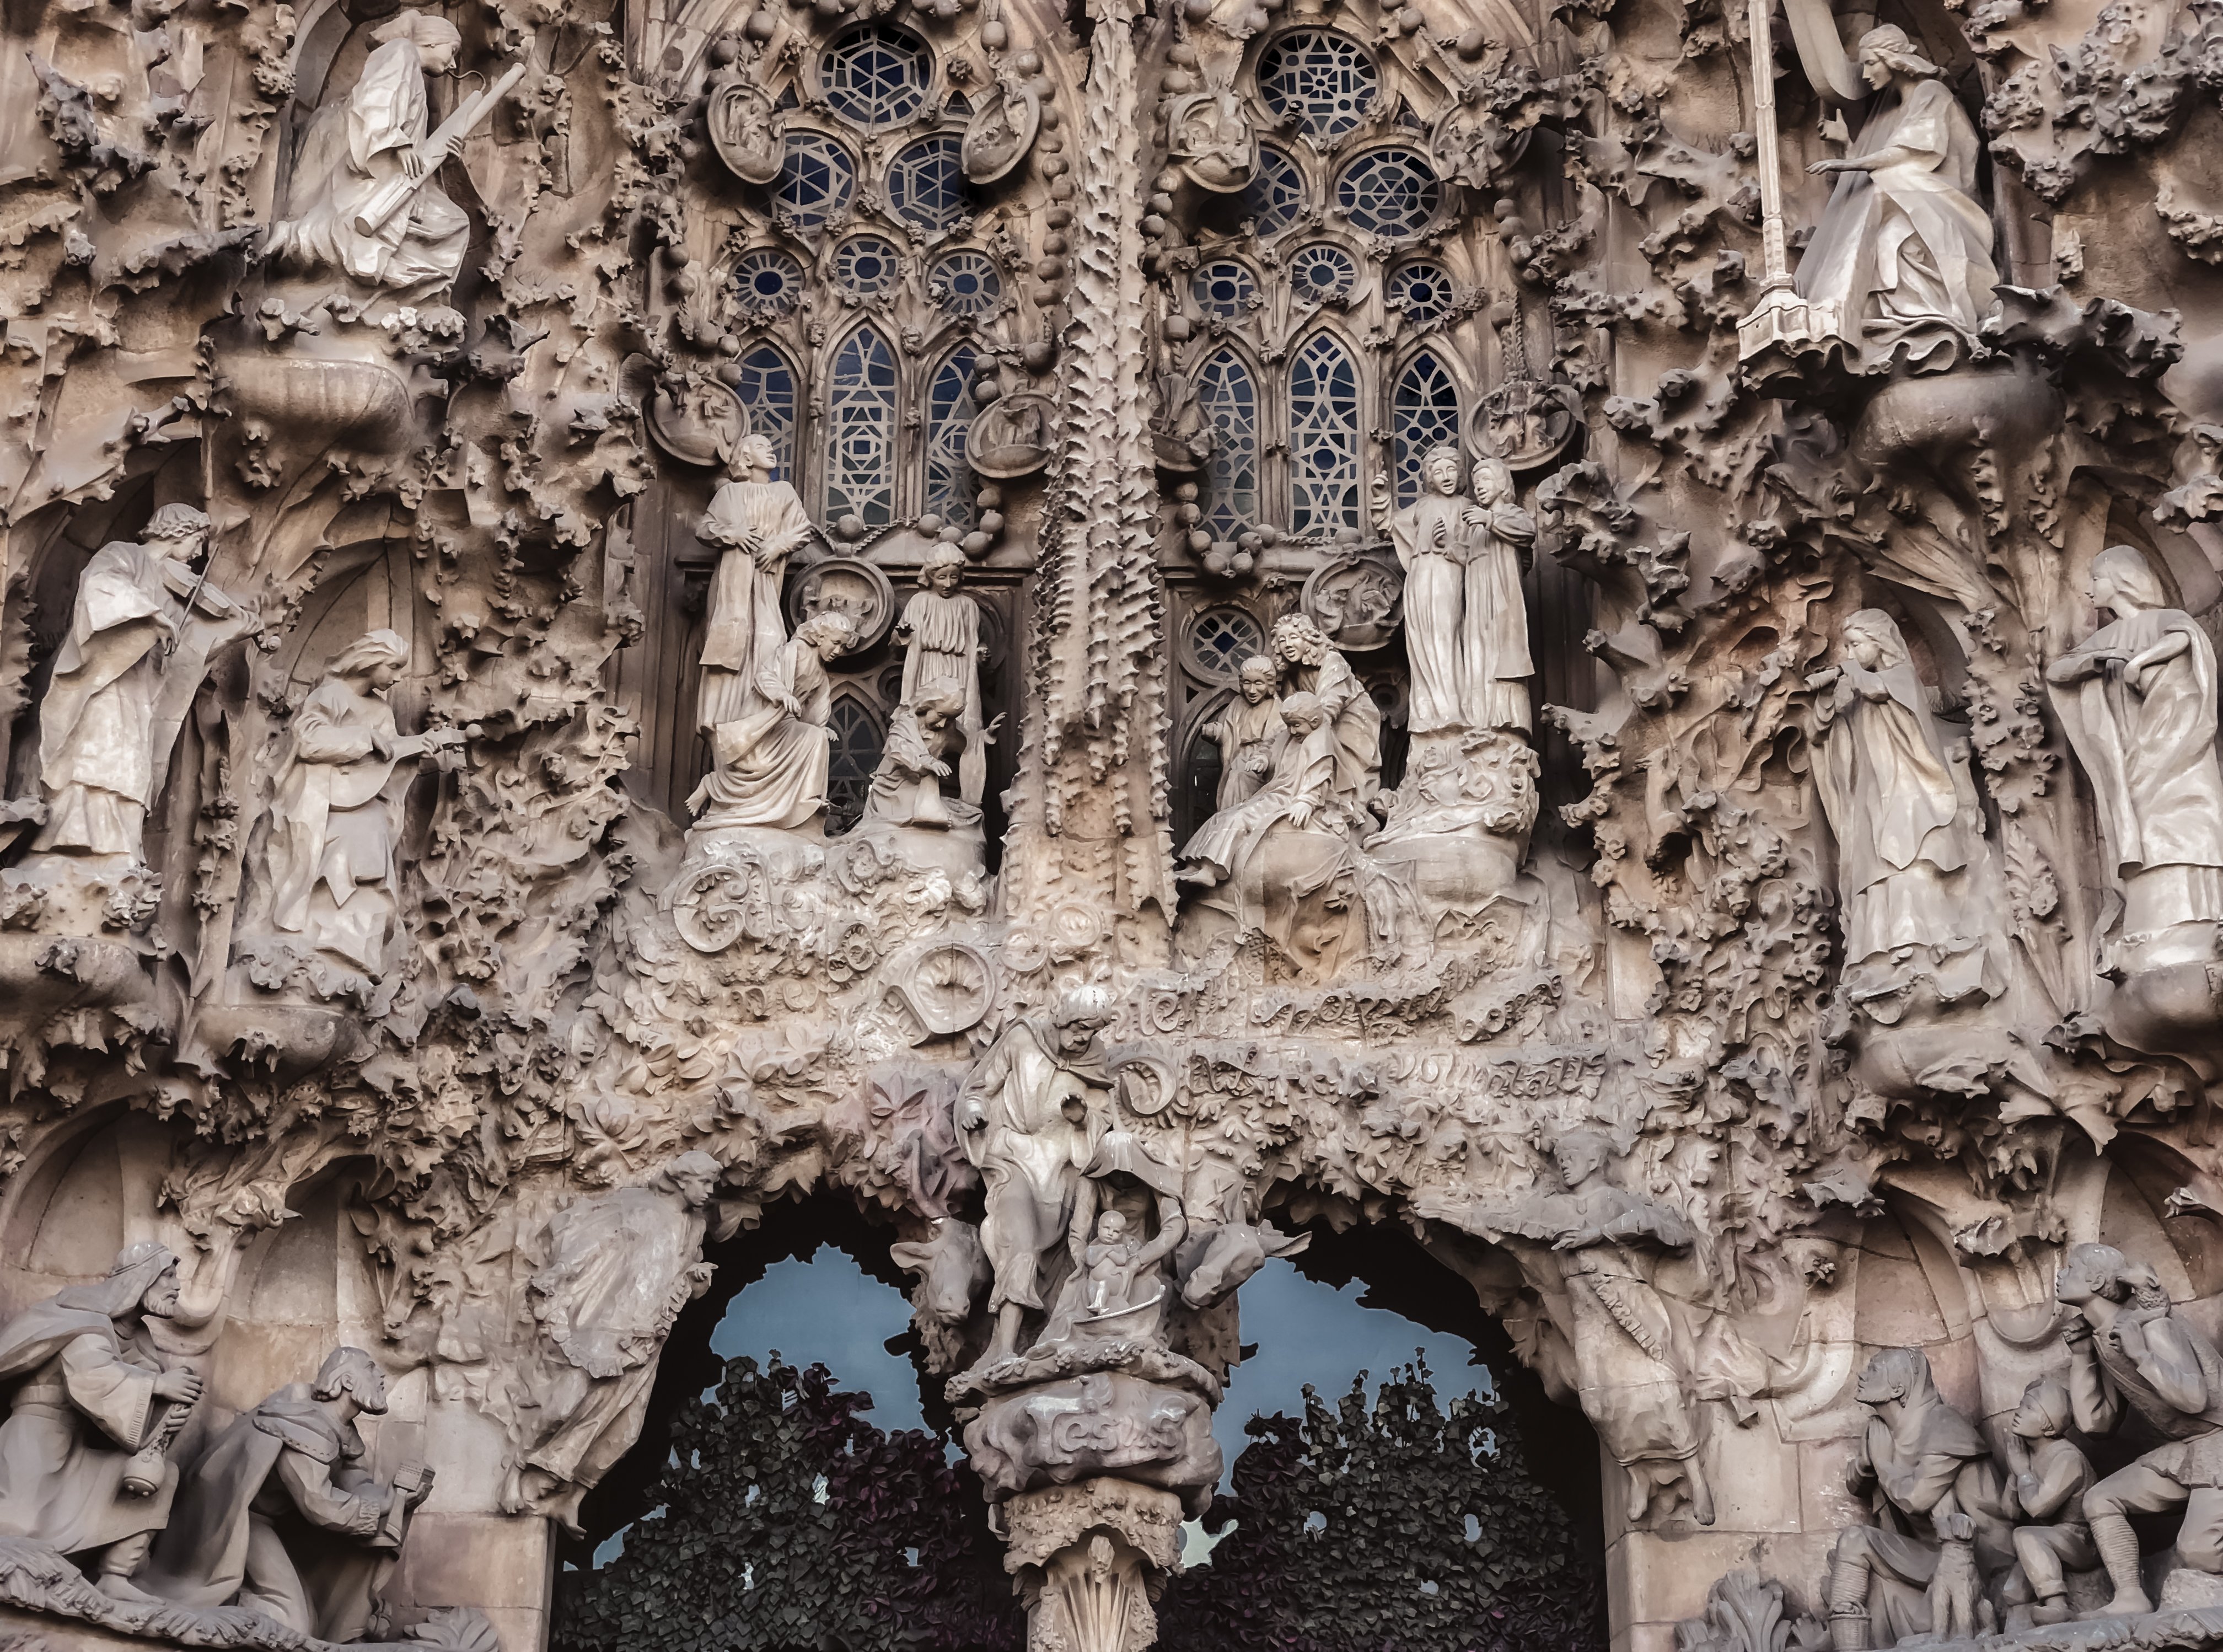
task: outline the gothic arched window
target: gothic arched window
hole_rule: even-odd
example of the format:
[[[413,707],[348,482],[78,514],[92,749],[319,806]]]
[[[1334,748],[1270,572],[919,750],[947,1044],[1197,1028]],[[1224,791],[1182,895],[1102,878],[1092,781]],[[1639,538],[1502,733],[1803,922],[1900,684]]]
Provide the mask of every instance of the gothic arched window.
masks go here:
[[[950,352],[935,372],[929,388],[923,498],[925,512],[941,516],[944,521],[969,530],[973,521],[973,489],[971,472],[966,462],[967,434],[977,408],[970,389],[978,355],[969,343]]]
[[[752,432],[770,440],[776,454],[775,480],[792,480],[795,463],[794,443],[797,386],[794,370],[782,353],[771,344],[760,344],[738,359],[734,390],[748,413]]]
[[[849,336],[836,350],[831,371],[824,447],[823,520],[830,524],[853,514],[868,527],[887,525],[895,514],[895,453],[897,423],[896,359],[885,337],[868,325]]]
[[[1205,359],[1195,388],[1198,410],[1217,433],[1209,464],[1210,497],[1204,519],[1216,539],[1225,540],[1251,527],[1257,516],[1259,413],[1256,384],[1249,369],[1232,350],[1222,349]]]
[[[1357,364],[1349,351],[1331,335],[1324,332],[1313,335],[1293,354],[1288,370],[1291,489],[1290,530],[1300,538],[1327,538],[1340,527],[1361,528],[1359,381]]]
[[[847,830],[860,817],[869,791],[871,777],[880,763],[885,744],[885,731],[871,709],[860,696],[840,692],[832,698],[828,724],[830,744],[826,829],[830,836]]]
[[[1435,354],[1425,350],[1414,356],[1396,381],[1393,410],[1396,503],[1401,508],[1418,499],[1425,484],[1420,467],[1426,453],[1434,446],[1459,440],[1460,416],[1458,389]]]

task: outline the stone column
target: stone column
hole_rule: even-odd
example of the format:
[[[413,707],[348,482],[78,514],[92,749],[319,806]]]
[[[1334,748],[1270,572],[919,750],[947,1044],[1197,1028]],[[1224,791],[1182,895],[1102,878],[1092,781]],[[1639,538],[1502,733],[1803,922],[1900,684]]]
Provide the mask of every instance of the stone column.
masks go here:
[[[1016,1576],[1029,1618],[1029,1652],[1142,1652],[1155,1643],[1158,1630],[1152,1602],[1175,1565],[1181,1547],[1181,1499],[1174,1492],[1105,1477],[1019,1495],[1004,1506],[1009,1535],[1005,1568]]]

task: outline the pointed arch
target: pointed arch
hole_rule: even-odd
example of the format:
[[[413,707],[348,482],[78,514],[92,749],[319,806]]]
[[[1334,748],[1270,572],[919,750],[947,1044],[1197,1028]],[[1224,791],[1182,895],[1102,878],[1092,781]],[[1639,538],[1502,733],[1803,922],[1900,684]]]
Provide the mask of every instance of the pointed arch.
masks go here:
[[[1415,352],[1398,375],[1393,393],[1392,423],[1395,501],[1399,509],[1416,501],[1422,489],[1421,462],[1429,449],[1445,443],[1458,443],[1461,429],[1461,399],[1458,385],[1441,354],[1432,347]]]
[[[923,495],[924,511],[941,517],[946,523],[970,531],[974,525],[974,479],[967,461],[967,440],[977,409],[971,388],[979,354],[972,343],[964,341],[946,355],[932,374],[929,387]]]
[[[1361,381],[1356,355],[1331,331],[1323,329],[1308,336],[1290,356],[1288,378],[1290,489],[1289,527],[1294,537],[1311,539],[1330,538],[1340,528],[1361,529]]]
[[[1261,410],[1257,376],[1234,348],[1223,346],[1206,356],[1198,369],[1194,388],[1199,413],[1216,432],[1207,473],[1210,486],[1203,523],[1216,539],[1230,539],[1251,527],[1257,520]]]
[[[868,527],[885,526],[895,515],[895,459],[898,428],[896,356],[885,337],[868,323],[847,336],[835,349],[826,388],[827,427],[823,434],[822,520],[829,525],[853,514]]]
[[[795,470],[795,448],[799,380],[790,362],[776,345],[759,342],[737,359],[734,389],[748,413],[751,432],[768,438],[775,451],[774,480],[792,480]]]

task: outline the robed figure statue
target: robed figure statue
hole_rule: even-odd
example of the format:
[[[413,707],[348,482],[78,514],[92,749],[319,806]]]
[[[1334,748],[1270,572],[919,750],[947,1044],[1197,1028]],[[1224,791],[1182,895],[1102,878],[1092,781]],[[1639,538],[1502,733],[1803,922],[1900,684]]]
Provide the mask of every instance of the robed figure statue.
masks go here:
[[[1809,170],[1840,179],[1795,272],[1796,290],[1809,300],[1836,305],[1842,325],[1870,364],[1880,367],[1903,350],[1911,365],[1941,371],[1966,358],[1999,277],[1992,260],[1993,224],[1977,194],[1981,141],[1968,115],[1903,29],[1886,25],[1865,33],[1857,49],[1859,77],[1877,94],[1849,155],[1816,162]]]
[[[347,98],[321,107],[306,130],[291,175],[287,216],[270,226],[265,255],[304,273],[338,272],[406,301],[437,296],[451,286],[465,255],[470,229],[469,216],[431,181],[415,182],[443,163],[449,151],[431,148],[425,75],[451,73],[462,42],[456,26],[428,12],[405,8],[372,33],[375,45]]]

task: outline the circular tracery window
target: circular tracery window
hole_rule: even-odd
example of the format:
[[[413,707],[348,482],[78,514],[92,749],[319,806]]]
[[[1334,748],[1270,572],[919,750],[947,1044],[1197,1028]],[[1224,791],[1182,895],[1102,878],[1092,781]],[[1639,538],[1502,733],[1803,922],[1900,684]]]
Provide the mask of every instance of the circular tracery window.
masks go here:
[[[1441,200],[1441,185],[1425,157],[1414,149],[1398,147],[1372,150],[1358,157],[1343,170],[1336,182],[1337,204],[1355,230],[1391,240],[1405,240],[1420,234],[1435,216]]]
[[[1302,213],[1305,204],[1305,184],[1301,170],[1288,154],[1271,146],[1261,145],[1257,168],[1241,198],[1241,210],[1253,219],[1256,233],[1263,236],[1274,235],[1293,224]]]
[[[889,206],[896,216],[919,228],[932,231],[947,230],[966,215],[968,206],[961,167],[961,139],[954,134],[946,134],[923,138],[905,147],[890,166],[886,180]]]
[[[844,149],[831,138],[818,133],[803,132],[788,135],[775,198],[795,224],[815,228],[847,210],[854,192],[855,167]]]
[[[737,261],[733,279],[735,304],[744,313],[758,316],[778,316],[791,312],[801,300],[803,277],[801,267],[792,256],[774,248],[760,248],[745,254]]]
[[[877,236],[859,236],[843,244],[836,255],[834,273],[837,282],[847,292],[861,296],[873,296],[886,291],[893,285],[897,271],[897,255],[891,243]]]
[[[993,262],[984,253],[967,249],[948,254],[933,266],[929,281],[941,308],[956,315],[978,316],[992,312],[1000,299],[1002,292],[1000,275]]]
[[[899,31],[872,26],[853,31],[834,41],[822,55],[819,69],[821,91],[830,109],[845,118],[870,129],[906,122],[919,112],[925,100],[931,60],[923,46]]]
[[[1440,265],[1425,262],[1405,265],[1392,275],[1388,287],[1390,302],[1401,306],[1407,322],[1418,325],[1429,325],[1442,318],[1448,312],[1454,293],[1447,272]]]
[[[1246,610],[1231,606],[1206,609],[1192,618],[1182,638],[1186,664],[1197,675],[1210,682],[1232,684],[1237,681],[1242,660],[1267,653],[1265,630],[1257,619]]]
[[[1297,30],[1269,45],[1259,60],[1257,81],[1262,98],[1276,116],[1294,123],[1299,129],[1317,137],[1334,137],[1355,129],[1374,102],[1379,87],[1375,66],[1361,45],[1349,37],[1326,30]]]
[[[1248,269],[1237,262],[1222,260],[1206,265],[1198,270],[1192,281],[1192,294],[1205,316],[1216,318],[1230,318],[1241,314],[1256,294],[1256,285]]]
[[[1300,296],[1315,304],[1335,302],[1348,295],[1357,281],[1357,263],[1344,249],[1327,243],[1304,248],[1289,262],[1291,281]]]

